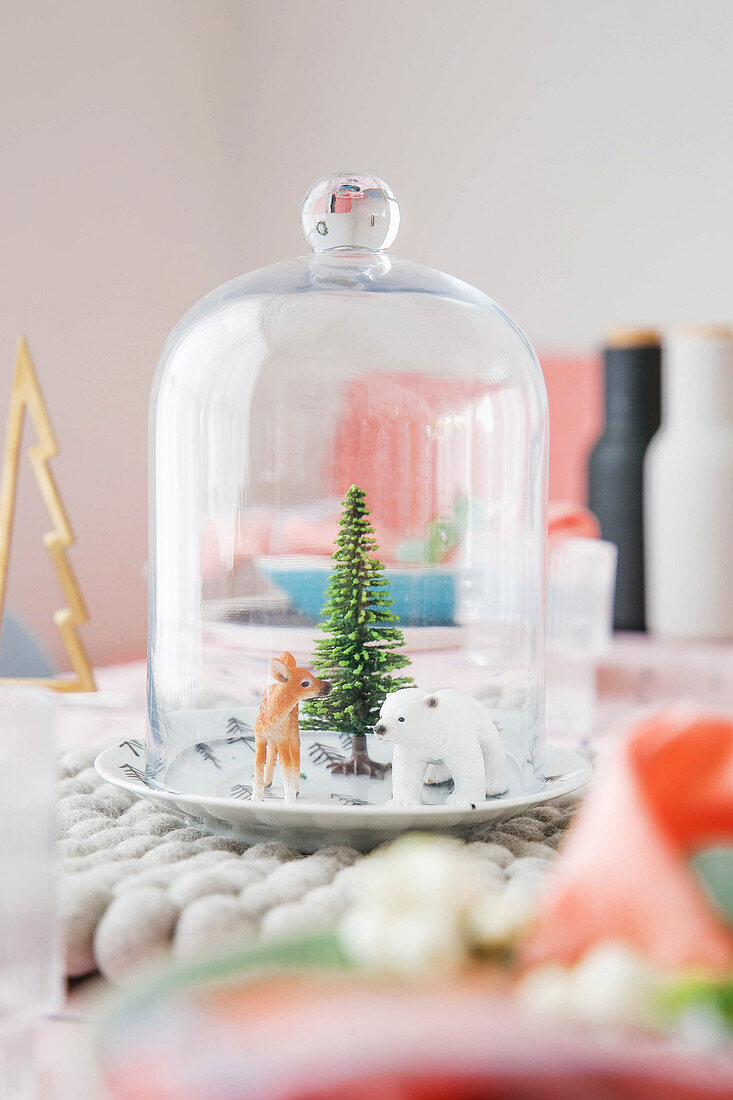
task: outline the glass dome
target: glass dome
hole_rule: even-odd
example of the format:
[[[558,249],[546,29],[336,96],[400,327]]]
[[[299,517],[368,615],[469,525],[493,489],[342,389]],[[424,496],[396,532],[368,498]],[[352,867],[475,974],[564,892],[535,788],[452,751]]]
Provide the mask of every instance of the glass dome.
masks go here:
[[[346,174],[321,180],[307,194],[300,217],[312,253],[244,275],[208,294],[177,325],[164,348],[154,385],[151,413],[151,555],[147,779],[156,786],[200,795],[335,805],[383,804],[394,797],[391,761],[403,729],[379,720],[393,688],[418,687],[421,700],[450,688],[437,711],[462,737],[465,696],[480,703],[505,745],[509,797],[543,785],[543,649],[547,474],[547,398],[537,358],[522,331],[491,298],[456,278],[388,255],[400,221],[397,203],[388,186],[374,177]],[[427,804],[450,800],[452,785],[435,768],[415,797]],[[439,763],[434,747],[425,759]]]

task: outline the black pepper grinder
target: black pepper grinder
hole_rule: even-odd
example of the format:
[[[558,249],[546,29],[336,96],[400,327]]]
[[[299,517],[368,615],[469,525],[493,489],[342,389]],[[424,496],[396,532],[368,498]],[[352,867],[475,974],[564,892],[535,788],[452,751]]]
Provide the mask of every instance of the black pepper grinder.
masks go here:
[[[616,630],[645,630],[645,618],[643,519],[643,460],[648,444],[660,425],[661,409],[661,341],[658,333],[651,330],[626,330],[610,335],[603,350],[605,381],[605,430],[590,454],[588,469],[588,504],[599,520],[603,538],[618,546],[618,563],[614,623]]]

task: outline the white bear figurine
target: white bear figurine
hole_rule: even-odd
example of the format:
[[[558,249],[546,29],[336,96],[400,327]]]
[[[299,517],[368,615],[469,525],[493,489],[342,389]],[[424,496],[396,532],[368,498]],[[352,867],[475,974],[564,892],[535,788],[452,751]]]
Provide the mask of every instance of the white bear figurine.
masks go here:
[[[505,749],[498,729],[481,703],[473,697],[454,689],[444,689],[426,694],[418,688],[406,688],[387,694],[373,732],[381,739],[394,744],[392,767],[393,797],[387,805],[408,806],[421,804],[423,782],[428,765],[443,763],[453,779],[454,790],[445,802],[448,806],[473,807],[483,802],[486,797],[501,794],[509,788]]]

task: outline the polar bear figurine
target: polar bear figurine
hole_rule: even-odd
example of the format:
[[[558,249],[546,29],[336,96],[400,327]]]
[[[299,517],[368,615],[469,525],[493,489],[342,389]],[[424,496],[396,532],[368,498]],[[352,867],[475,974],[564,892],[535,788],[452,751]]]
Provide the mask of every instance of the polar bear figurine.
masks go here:
[[[387,805],[408,806],[421,804],[423,780],[428,766],[442,763],[453,778],[454,790],[446,801],[447,806],[474,807],[490,796],[501,794],[508,789],[508,775],[505,750],[499,731],[486,710],[477,699],[457,690],[447,689],[426,693],[417,688],[404,688],[388,694],[383,704],[374,731],[380,739],[394,744],[392,767],[393,796]]]

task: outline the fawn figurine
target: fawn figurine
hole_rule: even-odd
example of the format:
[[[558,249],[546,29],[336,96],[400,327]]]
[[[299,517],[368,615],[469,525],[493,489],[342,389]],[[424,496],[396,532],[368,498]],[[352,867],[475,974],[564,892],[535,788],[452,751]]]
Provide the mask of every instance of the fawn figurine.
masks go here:
[[[278,756],[282,770],[285,803],[293,803],[297,800],[300,775],[300,737],[298,717],[298,705],[302,701],[328,695],[332,686],[326,681],[317,678],[312,671],[297,666],[292,654],[284,652],[281,656],[270,661],[269,672],[276,682],[265,689],[255,724],[255,768],[252,801],[263,800],[265,788],[271,785]]]

